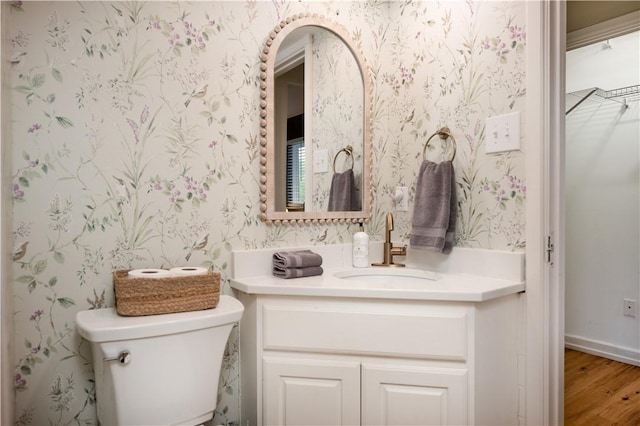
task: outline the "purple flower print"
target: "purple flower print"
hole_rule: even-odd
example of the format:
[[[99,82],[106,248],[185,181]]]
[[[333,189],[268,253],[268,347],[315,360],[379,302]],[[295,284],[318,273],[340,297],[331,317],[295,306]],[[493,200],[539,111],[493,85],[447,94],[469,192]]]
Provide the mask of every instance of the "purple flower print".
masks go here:
[[[162,29],[159,18],[157,15],[153,17],[150,17],[149,23],[149,27],[147,27],[147,29],[152,28],[156,30],[160,30]]]
[[[206,46],[203,37],[197,33],[197,31],[193,25],[194,24],[184,21],[183,23],[186,40],[186,44],[189,45],[193,42],[201,49],[204,49]]]
[[[157,17],[150,20],[149,27],[161,31],[166,38],[170,46],[178,48],[186,46],[190,46],[202,50],[206,48],[206,43],[208,40],[208,32],[212,29],[216,30],[216,21],[211,19],[207,19],[202,27],[198,28],[192,23],[183,19],[176,22],[171,23],[164,21],[160,21]]]
[[[139,124],[130,118],[126,118],[126,120],[132,130],[137,144],[140,140],[139,138],[141,125],[145,123],[149,116],[149,108],[146,104],[140,114],[139,120]]]
[[[19,184],[15,183],[14,182],[13,189],[13,197],[17,199],[23,199],[25,194],[23,190],[21,188]]]
[[[512,197],[526,193],[526,187],[523,183],[522,180],[512,175],[508,175],[509,185],[509,186],[512,191]]]
[[[488,51],[494,51],[496,56],[505,60],[506,56],[505,55],[509,53],[509,48],[514,48],[516,44],[515,40],[511,42],[511,46],[509,46],[504,42],[497,38],[492,39],[486,39],[480,44],[484,49]]]
[[[522,27],[513,25],[509,27],[510,34],[510,38],[515,41],[517,42],[524,41],[526,38],[526,34]]]
[[[181,204],[188,200],[197,204],[207,199],[207,191],[209,191],[212,178],[216,171],[209,170],[204,176],[201,181],[191,176],[184,175],[179,178],[182,182],[181,186],[179,182],[162,179],[158,176],[151,179],[148,188],[148,192],[155,191],[160,192],[166,196],[170,204],[175,208],[180,209]]]
[[[171,193],[169,200],[172,204],[173,204],[177,202],[178,201],[182,201],[184,200],[180,200],[181,192],[180,190],[176,189]],[[173,184],[172,187],[173,189]]]
[[[34,123],[32,126],[31,125],[27,131],[29,133],[33,133],[40,129],[41,129],[41,125],[37,123]]]
[[[16,389],[24,389],[26,386],[26,381],[19,373],[15,373],[14,380],[14,385]]]
[[[481,190],[490,194],[491,194],[502,210],[506,209],[506,203],[511,200],[519,207],[524,202],[526,191],[526,187],[523,183],[522,180],[515,176],[507,174],[499,181],[492,181],[486,178],[481,181]]]
[[[186,197],[190,200],[196,198],[200,200],[205,201],[207,197],[204,189],[198,181],[193,178],[188,176],[184,176],[184,180],[185,188],[187,192]]]
[[[40,309],[38,309],[30,316],[30,320],[33,321],[37,321],[41,318],[44,313],[44,311]]]
[[[402,84],[408,84],[413,83],[414,77],[412,71],[403,66],[401,68],[400,66],[400,71]]]
[[[139,137],[138,135],[139,129],[138,124],[129,118],[126,119],[126,120],[133,132],[136,141],[136,145],[139,141]]]
[[[145,105],[141,113],[140,118],[140,124],[144,124],[147,120],[149,116],[149,107],[146,105]]]

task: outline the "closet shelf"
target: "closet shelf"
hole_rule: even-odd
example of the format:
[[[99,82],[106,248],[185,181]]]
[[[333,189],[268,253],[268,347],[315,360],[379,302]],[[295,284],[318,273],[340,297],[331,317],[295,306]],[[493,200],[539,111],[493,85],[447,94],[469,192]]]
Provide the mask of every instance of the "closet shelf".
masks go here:
[[[589,98],[594,97],[598,98],[602,101],[609,100],[614,101],[626,106],[628,102],[632,102],[640,100],[640,85],[634,85],[610,90],[605,90],[596,87],[588,89],[568,93],[568,95],[580,97],[580,98],[570,109],[566,111],[565,115],[567,115],[576,108],[583,102]]]
[[[640,85],[634,85],[626,87],[607,91],[602,91],[602,94],[598,93],[601,96],[607,99],[617,98],[622,97],[634,97],[633,101],[640,99]],[[633,99],[628,99],[629,101]]]

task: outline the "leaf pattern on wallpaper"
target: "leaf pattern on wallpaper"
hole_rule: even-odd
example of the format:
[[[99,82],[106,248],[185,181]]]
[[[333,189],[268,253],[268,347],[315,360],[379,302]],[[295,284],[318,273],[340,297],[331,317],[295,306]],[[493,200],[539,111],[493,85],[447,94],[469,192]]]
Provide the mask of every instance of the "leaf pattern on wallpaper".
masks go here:
[[[520,2],[306,2],[249,0],[237,2],[88,2],[10,3],[8,38],[12,100],[12,178],[15,357],[16,424],[96,424],[96,400],[90,347],[75,333],[74,316],[80,310],[113,306],[112,270],[135,267],[170,267],[190,263],[221,272],[222,292],[229,293],[232,250],[351,242],[356,225],[267,226],[259,220],[260,133],[259,120],[259,63],[264,39],[284,17],[303,12],[320,13],[342,24],[364,52],[373,79],[372,216],[366,228],[374,240],[383,238],[385,213],[393,208],[390,196],[398,184],[409,186],[413,198],[424,142],[438,127],[449,125],[459,145],[455,162],[459,200],[457,245],[511,250],[524,248],[524,206],[526,195],[522,154],[484,155],[484,118],[520,108],[524,97],[525,11]],[[214,424],[239,424],[239,347],[236,327],[225,350]],[[351,137],[353,129],[340,127],[359,113],[345,92],[339,106],[319,99],[316,105],[331,117],[325,132],[337,142],[331,156]],[[394,241],[408,240],[412,213],[396,212]],[[434,143],[428,152],[431,159],[447,154],[447,144]],[[313,185],[318,202],[326,202],[329,187]],[[327,66],[335,66],[341,58],[329,56]]]
[[[349,145],[353,148],[353,171],[357,188],[361,188],[362,170],[362,163],[364,132],[362,125],[363,109],[363,85],[359,83],[362,79],[354,56],[345,43],[330,32],[322,30],[313,34],[312,49],[313,55],[311,85],[313,123],[312,141],[314,150],[327,149],[330,167],[326,173],[313,173],[312,182],[312,211],[327,211],[328,202],[334,164],[337,174],[351,168],[351,160],[346,154],[337,154]]]
[[[395,95],[387,104],[388,110],[397,111],[398,122],[389,124],[396,141],[389,140],[381,156],[394,170],[392,182],[386,181],[383,193],[393,190],[395,185],[407,182],[414,194],[417,170],[422,156],[422,148],[430,136],[444,124],[450,128],[457,142],[455,165],[459,205],[456,245],[472,247],[493,247],[503,245],[511,249],[524,248],[521,204],[513,204],[502,210],[488,192],[480,190],[483,180],[500,180],[498,165],[504,155],[488,156],[482,152],[484,143],[483,122],[487,115],[495,115],[494,108],[511,109],[524,90],[523,59],[524,33],[521,27],[514,24],[514,6],[502,3],[469,2],[467,13],[461,13],[453,3],[442,5],[440,19],[433,19],[433,8],[416,3],[406,3],[401,8],[402,17],[409,17],[419,25],[401,27],[391,34],[391,49],[395,70],[384,74],[380,83]],[[427,148],[427,158],[437,161],[450,157],[450,145],[436,138]],[[396,147],[400,145],[406,146],[408,139],[415,146],[412,167],[406,168],[399,160]],[[489,12],[501,23],[490,29],[478,25]],[[496,92],[507,91],[508,105],[492,105]],[[510,156],[517,170],[523,167],[522,156],[516,154]],[[488,53],[494,45],[500,49],[494,60]],[[408,50],[403,40],[412,39],[412,49]],[[509,46],[501,40],[508,37],[514,41]],[[486,167],[490,163],[495,163],[495,168]],[[486,40],[497,40],[493,45]],[[524,200],[523,192],[519,199]]]

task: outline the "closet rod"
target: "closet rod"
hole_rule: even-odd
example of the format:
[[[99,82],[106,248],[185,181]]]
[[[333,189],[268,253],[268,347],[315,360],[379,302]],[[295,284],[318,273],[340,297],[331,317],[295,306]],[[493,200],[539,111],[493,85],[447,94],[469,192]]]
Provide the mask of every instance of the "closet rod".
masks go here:
[[[598,90],[597,88],[594,88],[585,96],[581,99],[573,106],[567,111],[566,110],[565,116],[569,114],[583,102]]]

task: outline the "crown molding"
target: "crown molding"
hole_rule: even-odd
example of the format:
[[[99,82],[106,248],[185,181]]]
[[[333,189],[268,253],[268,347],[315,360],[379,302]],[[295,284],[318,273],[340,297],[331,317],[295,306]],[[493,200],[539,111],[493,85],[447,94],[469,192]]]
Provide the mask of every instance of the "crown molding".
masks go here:
[[[640,30],[640,11],[636,11],[619,17],[596,24],[568,33],[566,37],[566,49],[567,51],[579,48],[585,46]]]

